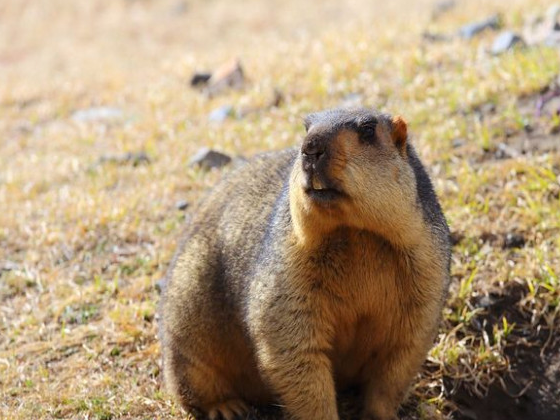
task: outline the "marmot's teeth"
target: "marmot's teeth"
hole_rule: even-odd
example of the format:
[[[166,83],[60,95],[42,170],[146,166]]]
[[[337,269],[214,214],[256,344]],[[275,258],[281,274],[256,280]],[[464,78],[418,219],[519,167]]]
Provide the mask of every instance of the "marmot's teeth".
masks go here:
[[[312,188],[315,190],[320,190],[324,189],[324,187],[319,179],[317,175],[313,175],[312,180]]]

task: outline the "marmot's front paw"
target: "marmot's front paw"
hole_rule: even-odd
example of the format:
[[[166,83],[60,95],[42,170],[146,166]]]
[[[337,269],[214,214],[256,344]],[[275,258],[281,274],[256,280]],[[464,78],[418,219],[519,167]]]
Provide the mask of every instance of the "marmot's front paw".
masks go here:
[[[250,408],[241,400],[237,399],[233,399],[218,403],[217,403],[208,410],[208,418],[211,420],[236,420],[245,418]]]

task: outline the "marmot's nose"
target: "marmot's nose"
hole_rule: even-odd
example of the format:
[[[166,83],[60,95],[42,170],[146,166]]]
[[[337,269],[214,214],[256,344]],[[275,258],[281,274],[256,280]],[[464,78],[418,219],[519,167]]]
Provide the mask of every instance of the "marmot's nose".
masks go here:
[[[303,160],[304,168],[307,171],[311,170],[319,160],[325,153],[326,149],[324,143],[315,141],[310,141],[305,143],[302,147],[302,156]]]

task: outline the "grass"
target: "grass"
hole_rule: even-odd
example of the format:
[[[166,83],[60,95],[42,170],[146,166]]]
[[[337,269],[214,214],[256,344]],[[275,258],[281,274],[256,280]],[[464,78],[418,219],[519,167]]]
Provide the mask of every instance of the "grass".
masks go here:
[[[307,112],[337,105],[353,93],[366,104],[406,117],[413,141],[428,165],[454,234],[462,238],[454,248],[451,291],[440,334],[413,394],[419,399],[417,418],[448,417],[456,408],[444,389],[444,378],[481,396],[512,367],[506,349],[520,339],[516,332],[539,327],[558,332],[560,245],[560,157],[553,153],[537,153],[504,160],[489,159],[487,155],[509,136],[520,135],[527,123],[546,132],[559,122],[550,117],[538,117],[523,105],[560,73],[559,51],[551,48],[521,49],[495,58],[484,52],[496,34],[488,31],[470,41],[423,42],[423,30],[452,33],[464,23],[501,11],[504,26],[518,28],[529,13],[544,13],[552,0],[511,1],[506,8],[499,0],[464,2],[436,20],[430,20],[431,1],[373,3],[360,0],[343,7],[334,2],[209,2],[143,1],[83,2],[7,0],[0,7],[0,114],[0,264],[12,264],[0,274],[0,419],[93,418],[176,418],[182,412],[162,390],[155,316],[158,294],[155,287],[172,256],[185,214],[174,207],[177,200],[195,201],[202,191],[216,183],[220,172],[205,173],[187,167],[188,159],[203,145],[243,156],[296,144],[302,138],[302,116]],[[187,86],[193,71],[214,68],[234,55],[241,59],[249,80],[246,88],[209,98]],[[516,307],[520,313],[533,313],[532,319],[509,319],[507,313],[482,333],[472,326],[486,318],[480,299],[513,283],[528,290]],[[75,111],[98,106],[117,107],[125,116],[110,121],[78,122],[71,117]],[[103,156],[145,151],[152,162],[138,165],[100,161]],[[511,231],[521,233],[528,240],[522,249],[503,249],[500,238]],[[221,124],[209,124],[208,112],[231,103],[235,112]],[[277,89],[285,100],[279,107],[268,107]],[[488,103],[496,107],[493,112],[483,110]]]

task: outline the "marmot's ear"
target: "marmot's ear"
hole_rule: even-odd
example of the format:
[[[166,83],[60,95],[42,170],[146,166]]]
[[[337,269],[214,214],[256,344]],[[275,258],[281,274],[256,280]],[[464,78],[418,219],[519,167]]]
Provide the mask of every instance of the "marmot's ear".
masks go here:
[[[402,117],[398,115],[393,117],[391,121],[392,127],[392,137],[395,144],[398,150],[404,155],[406,154],[406,143],[408,135],[407,132],[407,125],[405,121]]]

